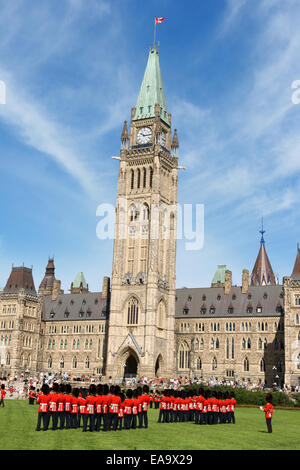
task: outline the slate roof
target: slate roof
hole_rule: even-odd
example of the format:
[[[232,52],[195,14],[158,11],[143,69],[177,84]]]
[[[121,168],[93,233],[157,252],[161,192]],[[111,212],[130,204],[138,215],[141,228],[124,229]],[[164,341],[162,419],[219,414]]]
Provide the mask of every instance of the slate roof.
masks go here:
[[[54,302],[51,295],[44,296],[43,298],[42,321],[64,321],[71,320],[69,321],[80,320],[102,320],[106,318],[108,310],[107,299],[102,299],[102,292],[86,292],[88,293],[68,294],[59,294],[56,300]],[[82,312],[83,316],[80,316],[80,312]],[[64,315],[68,312],[68,316]],[[90,311],[90,317],[88,314]]]
[[[296,261],[295,259],[295,263],[291,277],[292,280],[300,280],[300,250],[298,246]]]
[[[32,268],[20,267],[12,267],[12,270],[6,284],[5,288],[3,289],[3,293],[13,294],[17,294],[21,289],[24,289],[26,294],[34,296],[38,296],[36,291],[32,274]]]
[[[49,259],[48,262],[47,267],[46,265],[45,275],[43,279],[40,284],[39,288],[52,288],[55,278],[55,270],[54,261],[53,259]]]
[[[283,298],[279,295],[283,292],[282,285],[274,286],[250,286],[247,294],[242,294],[241,286],[233,286],[229,294],[225,296],[223,287],[197,288],[176,289],[176,310],[175,317],[180,318],[203,318],[226,317],[230,318],[234,317],[265,316],[280,316],[282,312],[277,312],[277,306],[283,307]],[[262,306],[262,313],[256,313],[257,306]],[[247,307],[251,305],[253,309],[252,313],[247,313]],[[210,313],[210,307],[215,307],[215,313]],[[233,313],[228,313],[229,306],[233,308]],[[202,308],[206,308],[206,314],[201,313]],[[185,315],[184,310],[187,312]]]

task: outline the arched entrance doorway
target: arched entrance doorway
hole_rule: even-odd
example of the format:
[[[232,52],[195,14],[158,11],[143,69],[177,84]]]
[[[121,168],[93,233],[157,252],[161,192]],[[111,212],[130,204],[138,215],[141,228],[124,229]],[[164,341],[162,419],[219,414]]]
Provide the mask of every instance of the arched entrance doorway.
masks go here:
[[[155,377],[161,377],[162,373],[162,368],[163,362],[162,357],[159,353],[159,357],[158,355],[155,366]]]
[[[126,360],[124,370],[124,378],[132,378],[137,376],[137,370],[138,364],[136,359],[133,355],[129,355],[127,359]]]

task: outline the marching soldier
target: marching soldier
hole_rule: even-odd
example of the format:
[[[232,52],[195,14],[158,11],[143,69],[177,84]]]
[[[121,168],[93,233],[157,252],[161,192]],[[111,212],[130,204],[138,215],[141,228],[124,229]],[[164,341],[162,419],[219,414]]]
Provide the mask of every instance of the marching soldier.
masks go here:
[[[133,399],[132,401],[133,391],[130,389],[128,389],[126,393],[126,397],[124,401],[124,427],[126,430],[130,429],[132,413],[132,405]]]
[[[72,392],[71,386],[70,384],[66,384],[65,389],[65,401],[64,399],[65,407],[65,413],[66,425],[66,429],[68,429],[70,428],[70,424],[71,406],[72,399],[71,390]]]
[[[38,398],[37,403],[39,404],[38,415],[38,419],[37,424],[36,431],[40,431],[42,420],[43,422],[43,431],[46,431],[48,428],[48,422],[49,424],[48,415],[48,404],[50,399],[49,392],[49,387],[47,384],[43,384],[42,389],[42,393]]]
[[[4,406],[4,400],[6,395],[5,386],[3,383],[1,386],[1,387],[0,406],[1,404],[3,408]]]
[[[47,429],[51,418],[52,422],[52,430],[56,430],[57,429],[58,415],[57,411],[58,393],[57,395],[58,389],[58,384],[54,383],[50,392],[49,396],[48,417],[48,422]]]
[[[65,413],[64,408],[65,396],[64,394],[65,388],[64,384],[60,384],[59,387],[58,392],[57,409],[60,426],[59,429],[64,429],[65,419]]]
[[[79,394],[79,390],[76,388],[74,388],[72,394],[73,394],[71,402],[70,424],[70,427],[76,429],[78,426],[78,404],[79,400],[78,398]]]

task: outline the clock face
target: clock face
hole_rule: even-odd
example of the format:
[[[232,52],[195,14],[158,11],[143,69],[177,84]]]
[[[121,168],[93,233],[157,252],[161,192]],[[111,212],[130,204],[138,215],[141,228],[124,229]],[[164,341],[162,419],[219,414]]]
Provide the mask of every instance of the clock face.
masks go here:
[[[139,144],[143,144],[148,143],[151,139],[152,135],[152,131],[151,128],[147,127],[142,127],[138,132],[137,137],[137,141]]]
[[[162,132],[161,135],[161,145],[164,146],[165,146],[166,140],[166,136],[165,132]]]

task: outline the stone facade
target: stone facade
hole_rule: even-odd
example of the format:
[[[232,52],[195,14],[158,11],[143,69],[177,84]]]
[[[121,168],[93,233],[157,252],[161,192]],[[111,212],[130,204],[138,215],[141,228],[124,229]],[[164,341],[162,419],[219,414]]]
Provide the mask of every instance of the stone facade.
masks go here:
[[[79,273],[71,285],[70,294],[65,294],[61,289],[61,282],[55,278],[54,259],[49,259],[45,274],[36,294],[31,270],[25,267],[13,268],[5,287],[0,293],[0,353],[1,377],[9,373],[66,372],[78,377],[82,374],[118,378],[135,375],[151,377],[188,377],[248,380],[258,383],[300,383],[300,250],[291,277],[285,277],[281,286],[277,281],[266,253],[263,227],[260,250],[251,275],[247,269],[243,269],[241,286],[232,286],[232,272],[223,265],[219,265],[210,288],[176,289],[176,216],[179,144],[176,128],[172,140],[171,117],[167,110],[159,67],[158,50],[151,49],[136,108],[132,108],[129,132],[125,121],[121,139],[120,163],[116,207],[116,219],[112,277],[104,277],[102,292],[89,292],[83,273]]]

